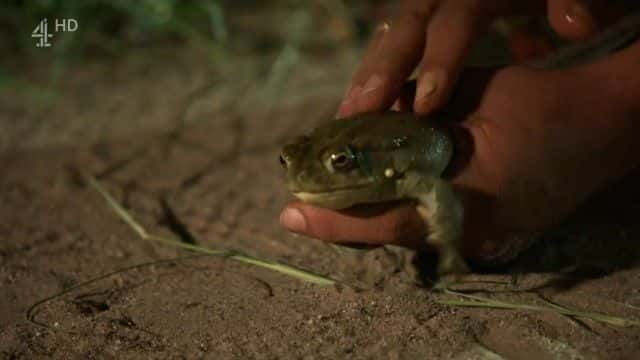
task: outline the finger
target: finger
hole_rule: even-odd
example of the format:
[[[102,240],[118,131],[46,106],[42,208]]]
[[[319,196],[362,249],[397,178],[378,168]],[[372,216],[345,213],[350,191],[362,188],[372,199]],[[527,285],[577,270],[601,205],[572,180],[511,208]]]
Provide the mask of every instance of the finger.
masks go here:
[[[384,22],[376,28],[364,54],[360,65],[354,76],[354,80],[358,78],[360,73],[371,66],[371,63],[376,59],[382,38],[385,36],[390,27],[388,23]],[[359,95],[362,90],[362,86],[359,84],[354,84],[353,79],[344,95],[338,111],[338,117],[348,116],[351,112],[351,106],[353,102],[352,100]]]
[[[354,76],[352,83],[352,89],[340,108],[339,115],[343,117],[363,112],[384,110],[390,107],[397,97],[403,84],[415,67],[422,53],[424,44],[424,28],[433,7],[433,1],[415,1],[416,5],[408,6],[399,17],[394,20],[382,38],[375,53],[363,61],[363,65]]]
[[[360,243],[372,245],[382,245],[391,244],[404,246],[412,248],[421,248],[425,231],[423,222],[415,210],[415,206],[408,203],[398,203],[391,206],[389,204],[361,206],[342,211],[336,211],[315,207],[308,204],[296,202],[289,205],[282,213],[280,217],[281,224],[291,231],[334,243]]]
[[[597,29],[597,23],[592,9],[594,4],[583,0],[548,0],[547,10],[549,22],[555,31],[560,35],[568,39],[576,40],[585,39],[594,33]]]
[[[448,99],[455,84],[473,41],[487,24],[491,13],[483,7],[482,2],[470,1],[449,1],[443,3],[434,14],[427,28],[426,45],[423,57],[423,64],[418,78],[416,96],[414,103],[414,112],[425,114],[443,106]]]

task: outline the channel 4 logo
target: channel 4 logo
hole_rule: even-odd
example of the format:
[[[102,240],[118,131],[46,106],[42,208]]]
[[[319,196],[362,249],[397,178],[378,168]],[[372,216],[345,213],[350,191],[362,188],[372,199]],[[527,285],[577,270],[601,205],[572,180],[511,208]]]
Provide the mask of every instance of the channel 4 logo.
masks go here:
[[[62,32],[75,32],[78,28],[78,24],[77,20],[71,18],[63,19],[54,19],[54,30],[52,34],[49,30],[48,20],[45,18],[36,26],[32,33],[31,37],[38,39],[35,47],[50,47],[52,45],[50,41],[53,37],[55,33]]]

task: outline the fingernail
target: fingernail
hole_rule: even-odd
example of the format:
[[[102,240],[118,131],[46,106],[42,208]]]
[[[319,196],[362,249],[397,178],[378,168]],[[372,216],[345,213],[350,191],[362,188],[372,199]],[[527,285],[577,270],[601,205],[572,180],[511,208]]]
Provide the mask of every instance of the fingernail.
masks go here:
[[[342,117],[347,116],[351,113],[352,109],[352,104],[357,97],[359,96],[362,91],[362,86],[356,85],[347,91],[344,99],[340,105],[337,113],[335,117],[338,118]]]
[[[361,85],[353,85],[346,94],[344,99],[342,103],[347,104],[351,103],[359,96],[363,89]]]
[[[382,86],[383,82],[383,81],[382,77],[376,74],[374,74],[366,81],[362,89],[361,95],[369,93],[378,89]]]
[[[295,208],[286,208],[280,215],[280,224],[291,231],[300,233],[306,231],[307,225],[306,220],[301,211]]]
[[[576,2],[569,9],[565,17],[568,22],[575,24],[586,25],[591,22],[591,15],[587,8],[583,4]]]
[[[421,78],[419,82],[418,87],[416,91],[416,97],[421,100],[425,100],[433,94],[434,94],[437,88],[437,80],[435,74],[431,72],[426,72]]]
[[[377,27],[376,31],[385,32],[389,31],[390,27],[390,23],[385,21],[384,21]]]
[[[419,79],[417,84],[416,95],[414,103],[414,107],[424,106],[424,105],[428,104],[436,92],[439,86],[442,86],[444,76],[444,72],[439,70],[430,70],[430,71],[423,73]]]

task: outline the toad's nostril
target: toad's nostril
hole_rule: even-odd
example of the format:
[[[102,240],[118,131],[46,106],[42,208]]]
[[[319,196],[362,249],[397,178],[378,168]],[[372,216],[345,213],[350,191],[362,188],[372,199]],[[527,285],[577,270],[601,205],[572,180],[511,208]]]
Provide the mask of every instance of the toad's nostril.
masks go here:
[[[280,165],[285,169],[287,169],[288,165],[288,163],[286,159],[283,155],[280,155],[279,158]]]

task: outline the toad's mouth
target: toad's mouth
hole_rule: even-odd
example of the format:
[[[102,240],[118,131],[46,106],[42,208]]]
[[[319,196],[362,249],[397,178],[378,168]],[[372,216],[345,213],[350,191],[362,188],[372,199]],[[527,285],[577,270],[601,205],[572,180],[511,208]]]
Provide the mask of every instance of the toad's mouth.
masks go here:
[[[322,192],[297,192],[293,193],[294,196],[303,201],[312,203],[316,201],[332,198],[342,198],[347,196],[351,193],[353,193],[353,189],[349,189],[347,190],[341,190]]]
[[[302,191],[292,192],[295,197],[304,202],[323,207],[334,209],[340,209],[363,203],[373,202],[377,200],[376,193],[369,187],[362,186],[356,187],[344,188],[320,192],[314,192]]]

